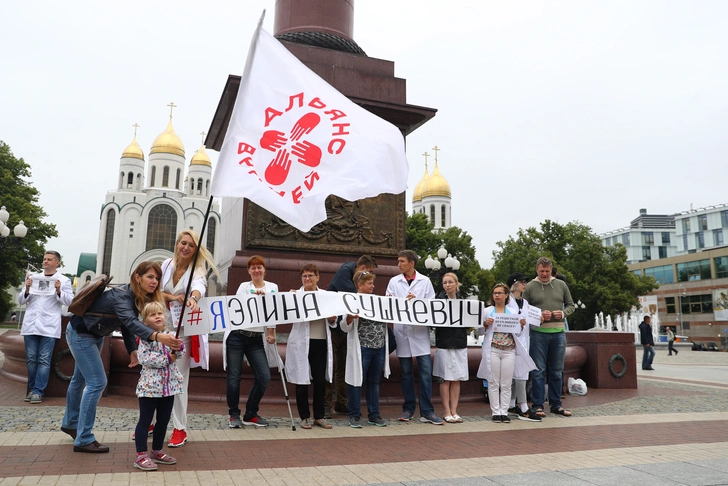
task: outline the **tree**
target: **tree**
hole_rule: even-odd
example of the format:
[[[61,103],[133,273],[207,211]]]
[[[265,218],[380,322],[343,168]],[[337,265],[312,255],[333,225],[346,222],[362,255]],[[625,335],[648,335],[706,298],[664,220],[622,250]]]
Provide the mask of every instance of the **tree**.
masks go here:
[[[494,262],[493,272],[498,281],[505,281],[511,273],[520,272],[528,276],[535,276],[535,263],[539,257],[545,256],[550,258],[569,283],[572,296],[575,302],[580,301],[586,306],[569,317],[570,329],[587,329],[594,326],[593,316],[601,311],[614,317],[630,310],[638,303],[638,296],[646,294],[659,286],[653,277],[640,277],[628,271],[626,249],[621,245],[604,248],[599,237],[588,227],[576,221],[563,225],[547,220],[540,224],[540,228],[519,229],[516,240],[512,236],[504,242],[497,242],[499,249],[493,252]]]
[[[439,247],[444,246],[452,255],[457,257],[461,265],[457,273],[463,297],[469,297],[473,288],[477,287],[479,300],[487,297],[493,284],[493,278],[490,271],[482,269],[475,256],[475,249],[472,244],[472,238],[468,233],[457,227],[452,227],[445,230],[433,231],[434,227],[427,216],[421,213],[406,217],[406,248],[415,252],[421,257],[417,265],[417,270],[431,279],[436,292],[439,293],[442,289],[442,284],[438,276],[443,272],[434,272],[425,268],[424,262],[428,255],[435,256]]]
[[[56,226],[42,221],[47,215],[38,204],[39,192],[28,181],[31,176],[30,166],[21,158],[16,158],[8,145],[0,140],[0,186],[3,190],[0,194],[0,206],[5,206],[12,219],[7,222],[13,228],[21,219],[28,228],[27,235],[21,241],[19,247],[9,243],[0,249],[0,289],[4,290],[11,286],[18,286],[25,279],[25,270],[29,262],[40,269],[45,249],[44,246],[48,239],[57,236]],[[4,319],[12,305],[9,293],[0,290],[0,319]],[[10,240],[14,239],[11,232]]]

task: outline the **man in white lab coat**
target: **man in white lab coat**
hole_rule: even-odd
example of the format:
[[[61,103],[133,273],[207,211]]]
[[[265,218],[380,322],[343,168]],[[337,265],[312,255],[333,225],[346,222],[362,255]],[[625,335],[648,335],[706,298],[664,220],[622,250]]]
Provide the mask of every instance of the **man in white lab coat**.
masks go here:
[[[398,420],[406,422],[413,418],[416,406],[416,400],[413,369],[413,357],[417,360],[419,375],[420,422],[431,423],[438,426],[444,423],[443,419],[435,415],[432,400],[432,367],[430,337],[429,327],[409,325],[395,324],[394,329],[397,344],[396,353],[400,362],[401,376],[401,384],[405,402],[403,406],[403,413]],[[415,270],[418,257],[413,251],[404,250],[399,253],[398,260],[398,267],[401,274],[392,278],[387,286],[386,295],[410,299],[415,298],[431,299],[435,298],[434,289],[429,279]]]

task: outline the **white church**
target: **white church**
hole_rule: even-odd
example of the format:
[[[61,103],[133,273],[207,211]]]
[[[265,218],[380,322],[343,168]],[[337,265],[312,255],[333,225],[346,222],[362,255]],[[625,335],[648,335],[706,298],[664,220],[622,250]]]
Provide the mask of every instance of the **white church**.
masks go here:
[[[130,274],[139,263],[146,260],[161,261],[172,256],[177,234],[187,227],[200,233],[210,195],[212,165],[203,144],[191,158],[187,168],[184,145],[174,130],[171,113],[166,129],[154,141],[149,151],[148,164],[145,160],[144,152],[136,140],[136,130],[133,140],[122,153],[119,164],[116,189],[108,192],[102,207],[100,217],[98,245],[95,268],[82,268],[82,261],[92,262],[92,255],[82,254],[79,262],[78,289],[96,274],[114,275],[113,284],[128,283]],[[205,245],[215,257],[220,227],[220,209],[218,203],[213,203],[203,239]]]

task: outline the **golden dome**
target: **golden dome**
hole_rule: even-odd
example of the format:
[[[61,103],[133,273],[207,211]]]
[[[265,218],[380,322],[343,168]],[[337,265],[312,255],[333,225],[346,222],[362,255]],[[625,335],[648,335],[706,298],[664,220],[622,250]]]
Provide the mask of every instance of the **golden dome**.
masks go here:
[[[440,172],[436,161],[434,171],[423,185],[422,190],[422,197],[437,196],[451,197],[451,190],[449,184]]]
[[[206,154],[204,144],[202,144],[199,149],[192,158],[189,165],[203,165],[211,167],[211,161],[208,155]]]
[[[122,158],[135,158],[144,161],[144,156],[143,152],[136,139],[136,134],[132,141],[126,148],[122,154]]]
[[[423,188],[429,176],[428,172],[427,165],[425,165],[425,172],[423,177],[420,181],[416,186],[413,193],[412,202],[417,202],[421,201],[422,197]]]
[[[184,147],[180,139],[174,131],[171,118],[164,132],[159,135],[154,141],[149,155],[156,153],[168,153],[178,155],[183,157],[185,156]]]

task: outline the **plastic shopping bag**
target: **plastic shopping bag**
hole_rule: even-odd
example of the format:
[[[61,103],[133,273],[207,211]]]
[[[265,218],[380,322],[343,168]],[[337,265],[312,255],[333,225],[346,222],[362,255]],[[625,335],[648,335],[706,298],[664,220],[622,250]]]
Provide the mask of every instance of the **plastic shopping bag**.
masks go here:
[[[577,396],[582,396],[587,394],[587,387],[585,382],[581,379],[575,379],[571,376],[568,381],[568,390],[570,395]]]

